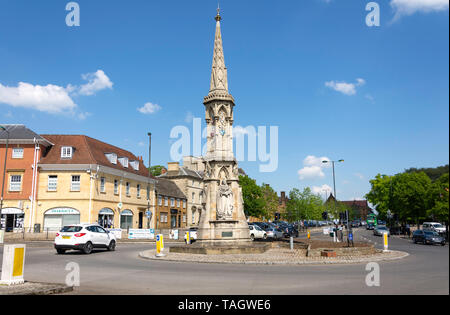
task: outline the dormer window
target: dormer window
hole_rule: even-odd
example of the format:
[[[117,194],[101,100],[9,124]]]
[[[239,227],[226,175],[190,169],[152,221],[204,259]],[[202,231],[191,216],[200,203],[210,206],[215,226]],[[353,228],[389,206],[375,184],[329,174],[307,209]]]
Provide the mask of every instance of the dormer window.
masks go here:
[[[116,165],[117,163],[117,155],[114,153],[106,153],[105,155],[109,161],[111,163]]]
[[[128,158],[124,157],[122,157],[118,159],[122,166],[126,168],[128,168],[128,164],[129,162]]]
[[[61,158],[66,159],[71,159],[73,155],[73,147],[62,147],[61,150]]]
[[[134,170],[137,171],[139,170],[139,161],[130,161],[130,163],[129,163]]]

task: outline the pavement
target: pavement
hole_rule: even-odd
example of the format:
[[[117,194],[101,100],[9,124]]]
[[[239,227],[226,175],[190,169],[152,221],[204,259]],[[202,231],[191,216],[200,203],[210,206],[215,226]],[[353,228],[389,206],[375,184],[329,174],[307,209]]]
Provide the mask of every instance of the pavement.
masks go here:
[[[368,275],[367,262],[341,265],[266,265],[206,264],[147,260],[139,257],[140,252],[156,249],[154,243],[139,244],[127,243],[118,244],[116,252],[96,251],[90,255],[84,255],[77,252],[69,252],[65,255],[57,255],[51,245],[27,247],[25,267],[25,280],[32,282],[64,284],[68,272],[65,268],[70,263],[77,263],[80,268],[80,286],[65,294],[76,295],[80,294],[147,295],[315,295],[365,295],[370,294],[449,295],[449,247],[414,244],[409,240],[391,237],[389,241],[391,250],[406,252],[410,255],[400,260],[378,262],[380,269],[380,287],[368,287],[365,280]],[[382,238],[371,235],[371,231],[358,228],[355,232],[355,240],[369,239],[378,248],[382,249]],[[321,238],[320,233],[311,236]],[[4,249],[0,246],[0,256]]]
[[[49,295],[67,293],[73,291],[73,287],[70,287],[66,285],[61,284],[47,283],[25,282],[24,284],[10,286],[4,285],[0,285],[0,295]]]

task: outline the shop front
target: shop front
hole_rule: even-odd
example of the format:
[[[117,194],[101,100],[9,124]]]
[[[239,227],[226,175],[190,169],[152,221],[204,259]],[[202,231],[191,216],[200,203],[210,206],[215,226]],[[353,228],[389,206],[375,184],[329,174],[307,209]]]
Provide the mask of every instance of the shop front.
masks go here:
[[[98,224],[104,228],[114,228],[114,212],[112,209],[108,208],[104,208],[99,211],[98,220]]]
[[[48,210],[44,213],[44,224],[43,231],[59,231],[62,227],[76,224],[80,224],[80,213],[78,210],[71,208],[61,207],[59,208],[55,208]]]
[[[15,231],[22,230],[24,226],[24,213],[21,209],[15,208],[4,208],[2,209],[1,224],[1,228],[6,230],[4,231],[8,232],[12,232]]]
[[[128,229],[132,229],[133,227],[133,212],[130,210],[123,210],[121,214],[120,227],[120,228],[125,230]]]

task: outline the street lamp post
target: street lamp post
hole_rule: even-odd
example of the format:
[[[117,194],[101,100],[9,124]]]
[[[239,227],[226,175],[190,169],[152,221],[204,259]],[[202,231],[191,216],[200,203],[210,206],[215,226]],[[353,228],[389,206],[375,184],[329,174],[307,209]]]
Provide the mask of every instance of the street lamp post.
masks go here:
[[[2,213],[3,207],[4,192],[4,188],[6,173],[7,154],[8,150],[9,140],[10,134],[6,127],[0,125],[0,130],[6,131],[7,135],[6,143],[5,154],[4,167],[3,172],[2,187],[0,203],[0,229],[5,229],[6,231],[6,220],[4,228],[1,224]]]
[[[148,133],[149,139],[149,163],[148,168],[149,174],[148,193],[148,199],[147,218],[147,228],[150,229],[150,222],[153,215],[150,215],[150,196],[151,192],[150,189],[151,171],[151,140],[152,134],[150,133]]]
[[[337,198],[336,191],[335,172],[335,163],[340,163],[345,161],[342,159],[341,159],[337,161],[331,161],[325,160],[321,162],[325,164],[328,163],[332,163],[333,175],[334,197],[335,199],[334,204],[335,202],[335,212],[337,208]],[[350,229],[349,224],[349,215],[348,210],[346,210],[347,222],[347,237],[349,242],[349,233]]]

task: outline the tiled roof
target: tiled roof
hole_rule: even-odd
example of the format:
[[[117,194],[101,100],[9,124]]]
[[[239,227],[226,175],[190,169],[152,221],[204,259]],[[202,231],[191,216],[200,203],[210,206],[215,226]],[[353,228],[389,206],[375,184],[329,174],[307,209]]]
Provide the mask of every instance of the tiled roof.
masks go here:
[[[52,144],[46,139],[29,129],[25,125],[17,124],[0,124],[2,126],[9,132],[9,140],[17,142],[21,140],[25,140],[32,141],[35,139],[41,143],[46,146],[50,146]],[[7,138],[7,133],[0,129],[0,141],[8,139]]]
[[[41,159],[40,164],[95,164],[112,168],[147,177],[149,176],[148,170],[142,161],[140,161],[135,155],[128,151],[84,135],[41,135],[54,144],[48,151],[44,153],[44,157]],[[123,167],[118,161],[117,164],[112,164],[105,155],[105,153],[116,153],[118,158],[125,157],[130,161],[139,161],[139,170],[134,170],[130,163],[127,167]],[[71,159],[65,159],[61,158],[61,148],[66,146],[75,148]]]
[[[169,180],[159,178],[156,187],[157,194],[159,195],[176,198],[182,199],[186,199],[186,197],[183,193],[175,183]]]
[[[169,171],[159,176],[159,178],[165,178],[184,177],[194,177],[200,179],[204,178],[203,177],[203,172],[199,172],[192,170],[189,169],[185,167],[180,167],[178,171]]]

